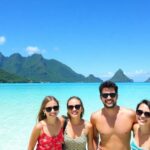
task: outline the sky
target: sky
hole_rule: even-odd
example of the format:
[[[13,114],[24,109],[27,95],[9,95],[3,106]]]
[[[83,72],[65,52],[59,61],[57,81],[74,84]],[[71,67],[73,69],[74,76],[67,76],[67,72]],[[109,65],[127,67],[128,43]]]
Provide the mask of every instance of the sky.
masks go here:
[[[20,53],[24,58],[38,52],[40,54],[46,59],[55,59],[70,67],[76,72],[87,76],[91,74],[104,80],[110,79],[119,68],[121,68],[127,76],[135,81],[139,82],[147,80],[150,76],[150,0],[10,0],[0,0],[0,52],[5,56],[9,56],[15,53]]]

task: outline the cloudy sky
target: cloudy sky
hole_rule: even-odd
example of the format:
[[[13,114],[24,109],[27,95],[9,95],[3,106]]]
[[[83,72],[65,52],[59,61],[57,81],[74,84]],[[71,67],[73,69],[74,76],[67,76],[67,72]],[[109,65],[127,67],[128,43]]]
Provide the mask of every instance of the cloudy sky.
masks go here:
[[[19,53],[25,57],[37,53],[42,54],[45,59],[55,59],[71,67],[73,70],[86,76],[92,74],[104,80],[109,79],[120,67],[124,72],[125,74],[136,81],[145,81],[150,75],[150,8],[150,1],[148,0],[104,0],[11,0],[13,1],[5,0],[1,0],[0,5],[0,52],[5,56],[9,56],[14,53]]]

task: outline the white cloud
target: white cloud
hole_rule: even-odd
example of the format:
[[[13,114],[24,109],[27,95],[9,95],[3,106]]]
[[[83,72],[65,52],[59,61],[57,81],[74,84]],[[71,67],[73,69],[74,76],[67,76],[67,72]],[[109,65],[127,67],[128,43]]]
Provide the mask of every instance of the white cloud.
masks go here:
[[[138,70],[133,71],[135,72],[126,72],[125,74],[129,77],[133,79],[135,80],[133,81],[143,81],[147,80],[150,76],[150,72],[146,71],[145,71],[142,69]]]
[[[6,42],[6,38],[4,36],[0,36],[0,45],[2,45]]]
[[[27,53],[30,55],[37,53],[40,53],[40,49],[38,47],[34,46],[28,46],[26,49]]]
[[[150,75],[150,72],[145,71],[141,69],[140,70],[136,70],[133,72],[127,72],[126,74],[131,77],[134,77],[145,76],[145,77]]]

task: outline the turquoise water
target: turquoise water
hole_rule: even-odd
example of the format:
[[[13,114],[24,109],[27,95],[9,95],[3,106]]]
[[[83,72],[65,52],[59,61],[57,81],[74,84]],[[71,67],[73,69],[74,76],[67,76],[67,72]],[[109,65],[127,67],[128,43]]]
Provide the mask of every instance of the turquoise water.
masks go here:
[[[66,102],[69,97],[75,95],[80,97],[83,101],[85,108],[85,113],[84,118],[89,120],[91,113],[95,111],[103,106],[99,98],[99,90],[98,92],[99,83],[41,83],[37,83],[32,84],[0,84],[0,143],[0,150],[9,150],[7,149],[16,150],[26,150],[32,129],[36,122],[36,119],[39,108],[44,97],[48,95],[52,95],[56,97],[60,102],[60,111],[59,115],[66,114]],[[130,108],[135,109],[136,105],[140,100],[145,98],[150,99],[150,83],[118,83],[119,89],[119,93],[118,104]]]

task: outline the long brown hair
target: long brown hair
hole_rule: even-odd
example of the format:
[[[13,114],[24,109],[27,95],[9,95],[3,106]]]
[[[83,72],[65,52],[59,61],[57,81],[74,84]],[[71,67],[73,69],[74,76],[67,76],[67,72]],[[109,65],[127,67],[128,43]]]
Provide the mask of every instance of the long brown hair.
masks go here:
[[[43,120],[47,118],[43,111],[45,107],[48,102],[54,100],[57,104],[59,107],[59,101],[53,96],[46,96],[42,102],[40,109],[38,114],[37,119],[39,121]]]

